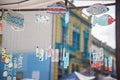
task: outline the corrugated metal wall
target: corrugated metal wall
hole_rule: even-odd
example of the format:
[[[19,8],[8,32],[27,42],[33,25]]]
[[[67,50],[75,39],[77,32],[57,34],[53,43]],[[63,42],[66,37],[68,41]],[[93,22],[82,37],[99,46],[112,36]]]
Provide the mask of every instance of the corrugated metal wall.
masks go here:
[[[37,44],[38,45],[41,46],[39,47],[44,49],[47,48],[50,44],[51,46],[52,38],[52,14],[47,13],[42,11],[40,12],[41,11],[32,12],[34,11],[30,12],[20,12],[20,11],[18,12],[24,15],[25,24],[24,29],[24,31],[14,31],[9,24],[6,23],[8,22],[3,21],[3,33],[2,40],[3,38],[2,42],[3,40],[2,47],[3,47],[7,49],[7,52],[13,53],[20,52],[34,52]],[[39,23],[35,23],[35,18],[36,20],[35,15],[38,14],[42,14],[40,15],[49,17],[49,19],[48,23],[41,22]]]

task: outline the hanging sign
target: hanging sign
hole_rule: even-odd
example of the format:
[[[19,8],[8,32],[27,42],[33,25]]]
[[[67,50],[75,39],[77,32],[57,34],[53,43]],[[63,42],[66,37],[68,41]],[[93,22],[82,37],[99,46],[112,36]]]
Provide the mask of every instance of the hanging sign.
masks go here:
[[[110,10],[108,9],[110,8],[108,8],[104,5],[100,3],[96,3],[98,4],[95,4],[91,6],[88,8],[87,7],[87,12],[93,15],[96,15],[104,13]]]
[[[4,13],[3,18],[5,20],[11,25],[12,25],[12,28],[17,31],[18,30],[23,30],[24,26],[24,16],[22,14],[15,12],[14,12],[10,10],[9,9],[7,13]]]
[[[112,24],[115,20],[113,17],[108,14],[105,14],[99,17],[94,16],[93,19],[93,26],[95,26],[95,24],[101,25],[102,26],[106,26]]]
[[[47,9],[48,13],[57,14],[65,14],[66,13],[66,9],[63,5],[57,4],[53,4],[47,7]]]

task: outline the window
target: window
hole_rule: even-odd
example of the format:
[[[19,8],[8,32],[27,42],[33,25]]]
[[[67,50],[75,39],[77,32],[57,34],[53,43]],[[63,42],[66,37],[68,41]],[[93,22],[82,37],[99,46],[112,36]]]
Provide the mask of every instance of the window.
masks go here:
[[[75,31],[73,31],[73,47],[77,48],[76,49],[76,50],[80,50],[80,33],[79,33]]]
[[[89,36],[89,32],[90,31],[86,30],[84,32],[84,51],[87,52],[88,52],[88,44]]]

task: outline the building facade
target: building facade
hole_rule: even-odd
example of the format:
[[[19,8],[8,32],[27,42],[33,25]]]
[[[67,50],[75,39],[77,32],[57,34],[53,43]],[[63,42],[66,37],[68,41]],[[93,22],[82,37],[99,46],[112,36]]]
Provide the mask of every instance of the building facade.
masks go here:
[[[55,26],[56,24],[55,33],[55,48],[59,49],[60,50],[59,57],[60,55],[60,60],[59,62],[54,64],[54,80],[56,80],[61,77],[67,74],[69,74],[75,71],[82,72],[82,70],[87,69],[85,70],[90,70],[90,61],[89,59],[90,47],[92,43],[91,38],[91,17],[89,17],[82,13],[82,10],[72,10],[68,11],[70,12],[70,20],[68,24],[66,26],[65,21],[65,15],[56,15],[56,21]],[[64,51],[65,48],[65,51],[69,53],[69,66],[66,68],[62,67],[64,66],[63,60],[62,59],[62,55],[64,55],[63,51]],[[62,63],[63,65],[61,65]]]
[[[97,71],[104,75],[111,75],[115,77],[116,75],[116,62],[115,53],[115,49],[112,48],[105,43],[104,43],[93,36],[92,37],[92,54],[94,52],[99,53],[101,48],[103,49],[103,58],[104,64],[99,68],[101,69],[95,68],[95,71]]]

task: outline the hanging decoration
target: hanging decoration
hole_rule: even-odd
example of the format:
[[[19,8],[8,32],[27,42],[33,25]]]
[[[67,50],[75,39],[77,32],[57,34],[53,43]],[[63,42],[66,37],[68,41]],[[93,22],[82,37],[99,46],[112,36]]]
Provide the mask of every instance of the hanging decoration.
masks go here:
[[[23,57],[21,53],[18,58],[18,66],[17,66],[19,69],[22,68],[23,64]]]
[[[115,20],[113,17],[108,14],[105,14],[99,17],[93,16],[93,26],[95,26],[95,24],[101,25],[102,26],[106,26],[112,24]]]
[[[44,51],[45,50],[41,49],[39,51],[39,61],[43,61],[44,59]]]
[[[44,49],[41,48],[40,50],[39,46],[37,46],[36,49],[36,57],[40,58],[39,59],[39,61],[43,61],[49,59],[47,58],[51,58],[51,61],[54,62],[58,62],[59,60],[59,49],[52,49],[51,46],[50,46],[44,50]]]
[[[2,31],[3,26],[1,22],[0,25],[0,31]]]
[[[112,71],[112,57],[110,55],[108,58],[108,71]]]
[[[48,16],[44,16],[40,14],[36,14],[35,16],[36,18],[35,22],[38,23],[49,23],[49,17]]]
[[[93,5],[87,8],[87,12],[93,15],[98,15],[106,12],[109,11],[109,8],[108,8],[104,5],[100,3],[96,3],[98,4],[93,4]]]
[[[58,62],[59,60],[59,51],[60,50],[57,49],[53,50],[52,55],[52,62]]]
[[[66,13],[66,9],[65,6],[64,6],[60,4],[53,4],[47,7],[47,12],[53,14],[65,14]]]
[[[64,58],[64,68],[67,69],[69,65],[69,54],[70,53],[66,52],[66,56]]]
[[[92,67],[98,68],[100,70],[102,65],[104,65],[104,61],[102,60],[104,60],[103,55],[103,49],[101,47],[100,52],[95,52],[91,53],[93,54],[93,62]]]
[[[23,30],[24,26],[24,16],[22,14],[14,12],[15,11],[8,10],[8,12],[3,14],[3,19],[9,23],[11,26],[12,24],[12,28],[16,31],[20,31]]]
[[[68,24],[70,20],[70,12],[68,10],[65,15],[65,24]]]
[[[2,48],[2,56],[1,61],[4,62],[5,62],[6,57],[7,53],[6,52],[6,48]]]
[[[104,59],[104,67],[105,65],[104,70],[108,70],[108,60],[106,56]]]

